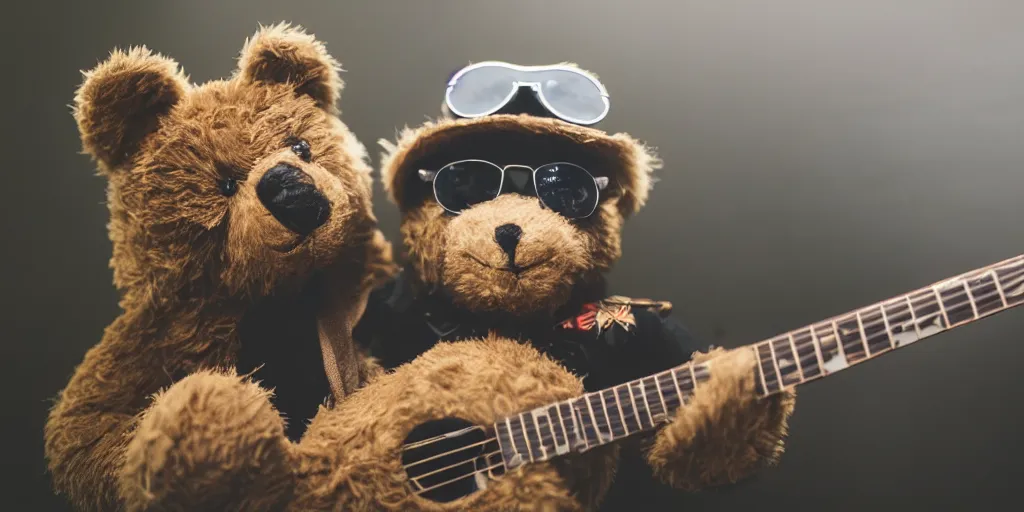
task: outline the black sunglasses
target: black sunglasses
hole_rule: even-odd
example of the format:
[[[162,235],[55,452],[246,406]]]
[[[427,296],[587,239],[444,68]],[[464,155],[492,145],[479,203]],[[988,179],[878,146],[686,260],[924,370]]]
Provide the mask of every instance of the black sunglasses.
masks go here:
[[[419,176],[425,182],[432,182],[435,199],[447,212],[458,214],[468,207],[497,198],[505,190],[506,170],[510,175],[519,170],[520,177],[531,178],[533,190],[543,206],[570,219],[586,218],[593,214],[598,205],[600,192],[608,185],[608,177],[594,177],[585,169],[577,165],[565,162],[552,163],[533,168],[521,165],[510,165],[502,167],[488,161],[471,159],[449,163],[437,171],[419,170]],[[525,179],[511,179],[518,193],[530,193],[530,188]]]

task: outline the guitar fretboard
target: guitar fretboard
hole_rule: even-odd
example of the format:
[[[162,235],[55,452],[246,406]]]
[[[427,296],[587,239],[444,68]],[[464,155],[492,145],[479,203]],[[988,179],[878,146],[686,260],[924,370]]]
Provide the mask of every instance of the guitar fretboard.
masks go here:
[[[763,398],[820,378],[896,349],[1024,303],[1024,259],[1022,255],[880,302],[747,346],[757,354],[756,381],[757,391]],[[687,402],[698,386],[710,377],[713,360],[699,364],[688,363],[647,377],[511,416],[493,425],[506,468],[511,469],[529,462],[538,462],[572,452],[582,452],[658,426],[671,420],[673,413]]]

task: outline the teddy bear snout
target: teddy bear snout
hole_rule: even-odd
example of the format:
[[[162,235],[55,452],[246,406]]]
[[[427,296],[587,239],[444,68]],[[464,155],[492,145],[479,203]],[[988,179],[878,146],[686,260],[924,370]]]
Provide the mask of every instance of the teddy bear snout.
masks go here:
[[[279,163],[268,170],[257,183],[256,190],[258,198],[267,209],[283,226],[302,236],[308,235],[326,222],[330,214],[330,203],[317,187],[312,178],[298,167],[285,163]]]

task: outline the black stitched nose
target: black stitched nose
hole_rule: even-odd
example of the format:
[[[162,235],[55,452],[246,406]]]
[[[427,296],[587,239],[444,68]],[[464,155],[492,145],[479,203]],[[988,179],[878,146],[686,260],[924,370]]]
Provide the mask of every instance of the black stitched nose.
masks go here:
[[[259,200],[282,225],[300,235],[308,235],[327,221],[330,211],[330,203],[318,190],[310,176],[297,167],[287,164],[281,163],[268,170],[256,185],[256,192]]]
[[[522,229],[517,224],[505,224],[495,228],[495,240],[497,243],[508,256],[509,266],[515,266],[515,252],[522,234]]]

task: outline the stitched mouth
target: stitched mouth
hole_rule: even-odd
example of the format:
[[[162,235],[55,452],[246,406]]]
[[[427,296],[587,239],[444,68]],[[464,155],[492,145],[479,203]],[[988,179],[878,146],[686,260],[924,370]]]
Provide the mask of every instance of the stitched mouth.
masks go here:
[[[483,259],[468,250],[465,255],[479,264],[492,269],[511,273],[517,276],[529,270],[547,262],[551,258],[542,258],[526,264],[520,264],[512,263],[508,265],[498,266],[488,263]]]

